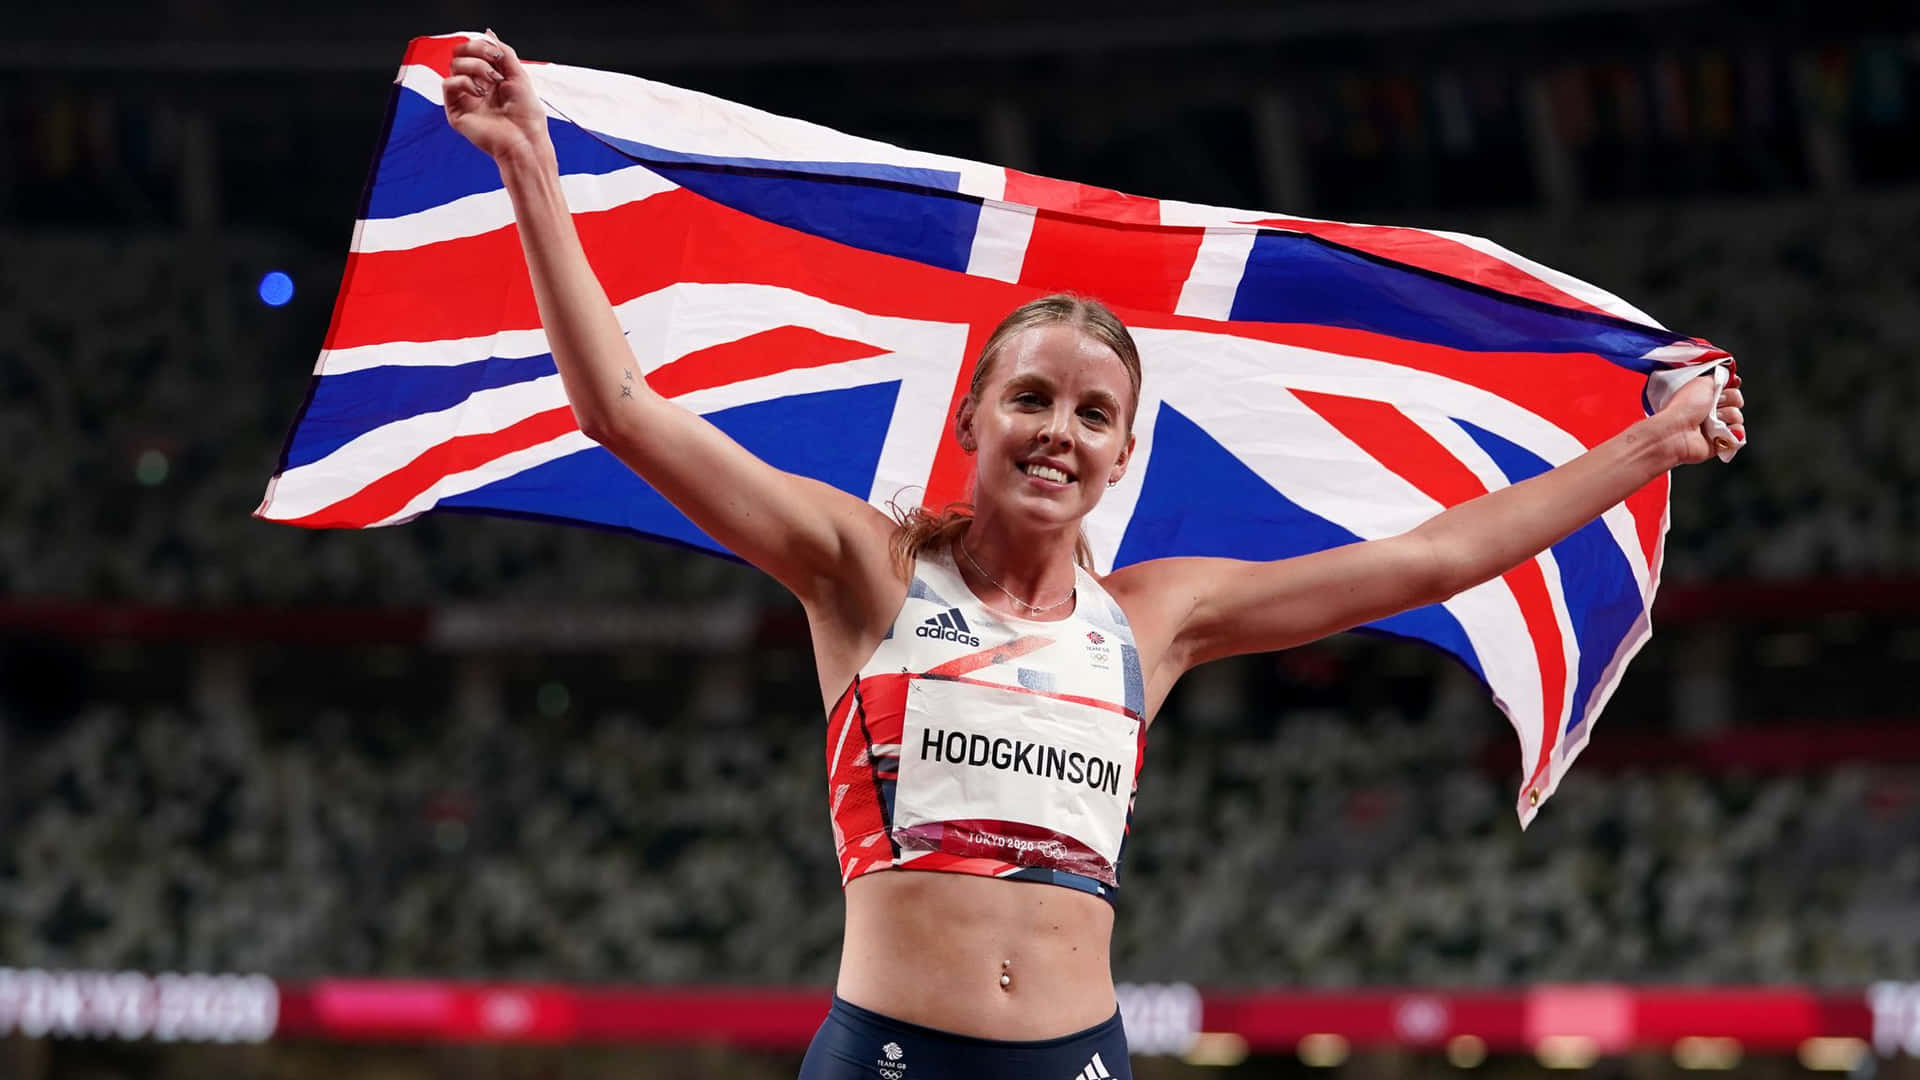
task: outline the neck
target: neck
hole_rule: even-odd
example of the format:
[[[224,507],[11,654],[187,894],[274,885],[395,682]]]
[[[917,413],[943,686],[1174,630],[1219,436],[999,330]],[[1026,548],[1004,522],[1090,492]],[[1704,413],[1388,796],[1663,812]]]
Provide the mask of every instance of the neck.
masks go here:
[[[1036,529],[1025,527],[1015,531],[999,516],[982,511],[959,540],[966,552],[956,560],[968,577],[978,579],[983,571],[991,580],[978,580],[987,596],[999,595],[994,583],[1032,605],[1050,605],[1069,594],[1076,582],[1074,553],[1079,534],[1077,524]]]

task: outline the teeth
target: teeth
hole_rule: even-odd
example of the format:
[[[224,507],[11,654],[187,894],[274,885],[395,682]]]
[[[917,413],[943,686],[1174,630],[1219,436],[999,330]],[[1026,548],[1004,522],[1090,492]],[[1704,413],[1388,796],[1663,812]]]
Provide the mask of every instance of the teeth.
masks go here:
[[[1036,464],[1031,464],[1025,467],[1025,471],[1030,475],[1063,483],[1068,482],[1070,478],[1064,471],[1048,466]]]

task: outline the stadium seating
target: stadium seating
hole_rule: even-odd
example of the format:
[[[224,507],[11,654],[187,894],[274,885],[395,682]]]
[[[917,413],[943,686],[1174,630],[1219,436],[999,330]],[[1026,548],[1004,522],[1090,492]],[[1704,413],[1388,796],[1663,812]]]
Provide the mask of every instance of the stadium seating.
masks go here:
[[[16,884],[0,893],[0,950],[17,966],[263,971],[284,978],[353,973],[644,982],[828,982],[837,965],[840,908],[824,800],[818,716],[803,705],[744,724],[696,709],[671,716],[624,710],[557,721],[529,715],[498,724],[403,712],[353,717],[328,709],[295,732],[240,713],[99,704],[51,734],[4,744],[12,780],[0,794],[0,872]],[[1920,768],[1841,764],[1789,775],[1579,767],[1528,832],[1514,823],[1507,775],[1484,767],[1485,715],[1405,717],[1388,707],[1368,715],[1314,708],[1212,723],[1171,715],[1155,733],[1126,862],[1114,961],[1121,978],[1222,984],[1491,986],[1574,979],[1852,984],[1919,976]],[[1462,689],[1443,676],[1430,698],[1444,704]]]

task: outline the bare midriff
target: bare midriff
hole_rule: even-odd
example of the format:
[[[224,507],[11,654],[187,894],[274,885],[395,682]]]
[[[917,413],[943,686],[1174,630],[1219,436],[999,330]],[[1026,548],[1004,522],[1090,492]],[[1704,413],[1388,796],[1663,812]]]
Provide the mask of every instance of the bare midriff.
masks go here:
[[[1099,897],[1058,886],[942,872],[891,870],[862,875],[846,885],[846,925],[837,992],[845,1001],[895,1019],[970,1037],[1021,1041],[1047,1039],[1082,1031],[1111,1019],[1117,1005],[1108,958],[1114,911]]]

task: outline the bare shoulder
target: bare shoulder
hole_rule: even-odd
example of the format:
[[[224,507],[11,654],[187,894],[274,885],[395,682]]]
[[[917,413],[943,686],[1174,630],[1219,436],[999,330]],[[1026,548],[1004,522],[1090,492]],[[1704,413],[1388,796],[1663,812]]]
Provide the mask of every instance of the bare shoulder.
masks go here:
[[[1130,622],[1164,617],[1169,613],[1185,613],[1196,600],[1204,584],[1225,560],[1188,557],[1175,557],[1144,561],[1119,568],[1101,580],[1103,586],[1127,614]]]
[[[1101,584],[1125,613],[1145,669],[1150,673],[1165,668],[1174,679],[1185,667],[1182,658],[1172,655],[1181,631],[1202,596],[1212,560],[1195,558],[1164,558],[1129,564],[1104,577]]]

